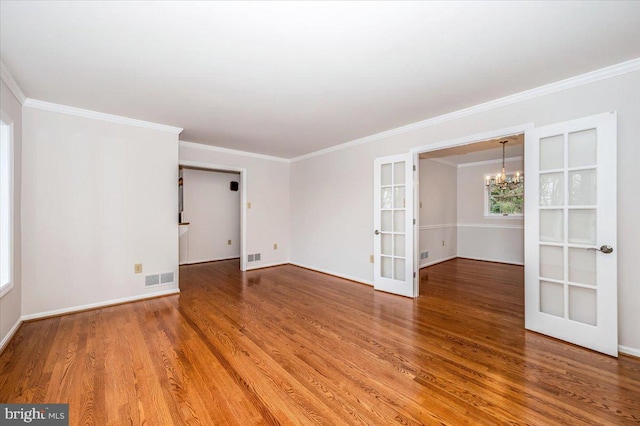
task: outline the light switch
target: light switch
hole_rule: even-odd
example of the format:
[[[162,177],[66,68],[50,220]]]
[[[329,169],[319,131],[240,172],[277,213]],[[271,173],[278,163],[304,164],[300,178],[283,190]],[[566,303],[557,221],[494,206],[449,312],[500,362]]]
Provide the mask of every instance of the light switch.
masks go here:
[[[232,240],[228,240],[228,245],[231,245],[232,244]]]
[[[274,243],[273,248],[275,250],[279,249],[278,248],[278,244],[276,243]]]
[[[247,209],[251,209],[251,202],[247,202]]]
[[[370,255],[370,263],[374,263],[374,255],[372,255],[374,254]]]
[[[134,267],[134,273],[142,273],[142,264],[135,264]]]

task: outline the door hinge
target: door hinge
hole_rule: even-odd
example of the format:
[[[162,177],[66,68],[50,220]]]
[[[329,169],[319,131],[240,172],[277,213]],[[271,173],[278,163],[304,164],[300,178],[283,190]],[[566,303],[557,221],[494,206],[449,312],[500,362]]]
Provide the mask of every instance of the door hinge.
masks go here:
[[[415,173],[416,169],[416,167],[414,164],[413,166],[413,170]]]
[[[416,278],[416,272],[413,272],[413,278]]]
[[[416,223],[416,219],[413,219],[413,225],[417,224]]]

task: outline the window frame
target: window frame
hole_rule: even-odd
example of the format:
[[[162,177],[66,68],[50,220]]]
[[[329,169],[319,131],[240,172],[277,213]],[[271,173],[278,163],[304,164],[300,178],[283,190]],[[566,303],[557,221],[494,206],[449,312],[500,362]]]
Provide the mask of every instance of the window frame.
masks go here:
[[[4,111],[0,110],[0,132],[4,133],[6,131],[7,137],[5,141],[0,135],[0,173],[6,174],[6,179],[0,178],[0,185],[7,185],[6,192],[6,200],[3,194],[0,203],[0,215],[6,214],[8,232],[8,247],[5,254],[2,246],[0,246],[0,256],[6,256],[7,267],[6,280],[0,273],[0,299],[12,290],[14,286],[14,182],[14,121]],[[0,220],[0,232],[4,233],[5,229]],[[6,147],[2,146],[6,143]],[[0,244],[3,244],[1,239]]]
[[[492,213],[489,205],[490,201],[490,187],[486,187],[486,176],[483,182],[484,202],[484,219],[523,219],[524,215],[524,185],[523,183],[522,203],[523,207],[522,209],[522,213],[513,213],[507,214],[499,213]],[[505,172],[507,179],[514,177],[516,172]],[[523,178],[522,174],[520,178]]]

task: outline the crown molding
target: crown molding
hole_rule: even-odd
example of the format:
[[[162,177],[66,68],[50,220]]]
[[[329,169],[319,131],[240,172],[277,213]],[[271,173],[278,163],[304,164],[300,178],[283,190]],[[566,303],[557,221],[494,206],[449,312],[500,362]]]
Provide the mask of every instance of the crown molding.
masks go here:
[[[0,76],[10,90],[23,106],[87,118],[105,121],[156,130],[176,134],[180,134],[183,129],[171,126],[109,114],[83,109],[27,98],[15,80],[2,61],[0,61]]]
[[[5,83],[9,89],[21,104],[23,105],[27,99],[23,92],[16,82],[13,77],[4,64],[0,59],[0,77]]]
[[[495,159],[493,160],[489,160],[473,162],[465,163],[458,164],[458,168],[472,167],[493,164],[501,164],[503,160],[501,159]],[[508,157],[504,159],[505,163],[510,162],[522,161],[525,158],[522,156],[516,156],[512,157]]]
[[[295,162],[360,145],[397,135],[432,126],[516,103],[588,84],[632,72],[640,70],[640,57],[631,60],[596,70],[566,79],[497,99],[449,113],[361,138],[293,158],[290,162]]]
[[[23,104],[24,106],[48,111],[98,120],[155,130],[175,134],[180,134],[183,129],[176,127],[119,116],[90,110],[83,109],[27,98]]]
[[[237,150],[215,146],[181,140],[178,145],[181,147],[197,149],[242,156],[280,162],[290,163],[289,159],[250,152]]]

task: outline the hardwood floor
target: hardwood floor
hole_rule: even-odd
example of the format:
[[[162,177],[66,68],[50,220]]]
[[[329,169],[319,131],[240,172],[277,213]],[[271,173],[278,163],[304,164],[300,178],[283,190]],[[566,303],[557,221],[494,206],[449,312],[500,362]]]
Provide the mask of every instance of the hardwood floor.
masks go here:
[[[637,424],[640,420],[640,359],[626,356],[615,359],[523,330],[523,269],[516,266],[456,259],[422,270],[421,296],[414,300],[377,292],[369,287],[288,265],[240,274],[237,260],[187,266],[180,269],[182,294],[25,323],[0,357],[0,402],[69,403],[71,424],[123,425],[236,424],[466,424]]]

